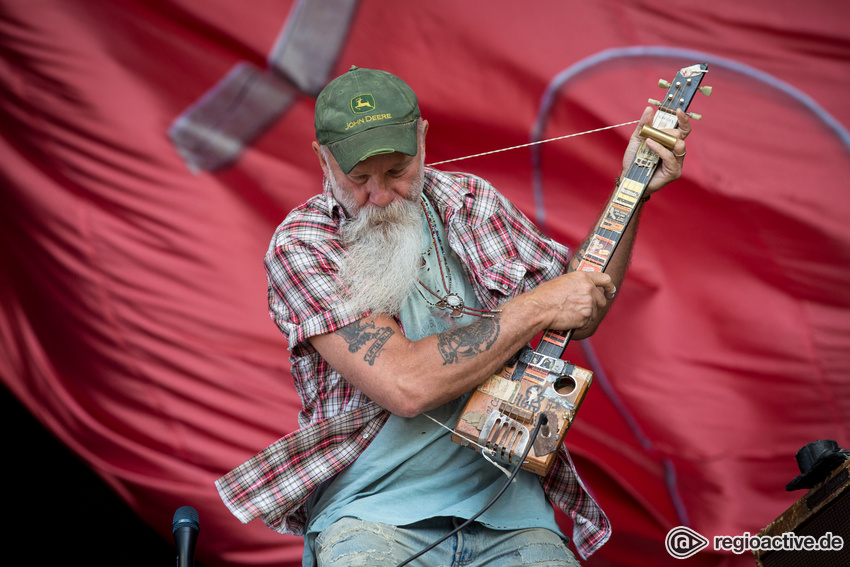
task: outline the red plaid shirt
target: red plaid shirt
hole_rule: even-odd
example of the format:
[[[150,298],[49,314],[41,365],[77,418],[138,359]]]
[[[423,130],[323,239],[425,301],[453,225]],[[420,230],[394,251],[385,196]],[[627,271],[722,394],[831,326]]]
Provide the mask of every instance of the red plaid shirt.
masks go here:
[[[269,527],[282,533],[303,534],[309,511],[304,504],[317,486],[353,463],[380,430],[390,414],[349,384],[316,353],[307,338],[335,331],[363,317],[338,300],[343,286],[337,271],[344,253],[338,230],[346,215],[326,184],[323,192],[292,211],[277,229],[265,259],[268,274],[270,315],[289,341],[293,376],[302,404],[298,430],[286,436],[215,482],[224,503],[243,523],[261,517]],[[458,255],[482,305],[491,310],[507,300],[565,272],[569,249],[545,237],[527,218],[485,180],[465,174],[448,174],[426,167],[424,191],[438,209],[445,225],[449,247]],[[583,487],[564,446],[556,463],[541,482],[548,498],[574,520],[573,538],[580,555],[586,558],[610,538],[609,520]]]

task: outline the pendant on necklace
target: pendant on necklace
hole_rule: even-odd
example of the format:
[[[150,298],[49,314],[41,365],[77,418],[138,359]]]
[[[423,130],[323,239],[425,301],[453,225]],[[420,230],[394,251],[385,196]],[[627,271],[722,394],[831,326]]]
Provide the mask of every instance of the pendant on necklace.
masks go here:
[[[464,303],[463,299],[456,293],[448,293],[442,300],[438,302],[436,306],[439,308],[451,311],[451,316],[457,318],[461,317],[463,315]]]

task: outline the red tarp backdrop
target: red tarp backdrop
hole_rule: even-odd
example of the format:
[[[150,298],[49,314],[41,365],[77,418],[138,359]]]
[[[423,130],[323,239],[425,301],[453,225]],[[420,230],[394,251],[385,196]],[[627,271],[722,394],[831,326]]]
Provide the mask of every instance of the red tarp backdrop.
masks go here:
[[[213,480],[296,427],[297,398],[289,374],[286,343],[266,314],[266,283],[261,261],[274,228],[292,207],[320,190],[320,170],[310,149],[314,96],[325,82],[353,65],[391,70],[411,83],[429,120],[428,163],[636,120],[649,99],[664,93],[654,85],[686,64],[708,62],[712,98],[698,96],[690,109],[703,115],[688,143],[685,177],[648,203],[629,275],[612,312],[594,339],[568,348],[569,359],[596,372],[597,380],[567,441],[586,480],[612,519],[615,536],[587,565],[674,565],[662,542],[668,529],[685,523],[707,537],[758,532],[802,494],[783,491],[798,472],[793,454],[805,443],[826,437],[850,448],[850,200],[846,199],[849,171],[850,5],[831,1],[593,2],[434,1],[423,3],[284,1],[2,0],[0,4],[0,306],[0,378],[23,404],[165,537],[176,506],[192,504],[201,516],[200,559],[208,565],[300,565],[301,539],[276,534],[258,522],[243,526],[220,504]],[[443,166],[486,176],[554,237],[574,247],[586,235],[611,188],[631,125]],[[702,551],[691,562],[696,565],[751,565],[753,557]]]

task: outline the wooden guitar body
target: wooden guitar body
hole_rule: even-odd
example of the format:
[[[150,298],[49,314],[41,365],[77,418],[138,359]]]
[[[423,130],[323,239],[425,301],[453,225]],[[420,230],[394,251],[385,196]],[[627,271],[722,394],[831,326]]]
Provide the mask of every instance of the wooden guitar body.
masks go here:
[[[468,401],[452,435],[454,442],[479,451],[482,446],[495,452],[495,458],[509,464],[516,464],[529,443],[533,444],[522,467],[540,475],[545,475],[551,466],[571,424],[592,382],[592,372],[561,360],[548,360],[528,347],[523,350],[516,361],[508,365],[479,386]],[[545,414],[548,419],[548,426],[541,429],[533,443],[530,436],[540,416]],[[551,370],[541,366],[549,363],[557,367]],[[524,367],[520,380],[512,379]]]

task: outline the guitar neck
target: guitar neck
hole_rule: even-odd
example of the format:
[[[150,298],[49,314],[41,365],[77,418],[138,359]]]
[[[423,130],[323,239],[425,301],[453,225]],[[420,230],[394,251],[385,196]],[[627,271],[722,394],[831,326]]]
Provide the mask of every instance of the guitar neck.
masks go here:
[[[619,179],[613,195],[600,219],[589,238],[586,250],[575,269],[579,271],[603,272],[613,256],[619,242],[640,203],[647,186],[660,161],[658,154],[651,150],[644,140],[623,176]],[[680,69],[672,84],[664,83],[669,89],[663,101],[649,101],[657,104],[659,108],[654,117],[652,127],[657,130],[674,129],[678,126],[677,109],[687,110],[707,67],[704,63]],[[572,336],[573,330],[564,331],[548,330],[542,336],[536,349],[537,353],[555,358],[562,356]]]

